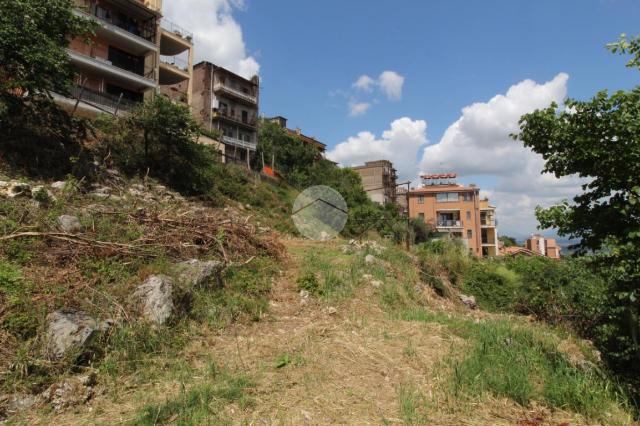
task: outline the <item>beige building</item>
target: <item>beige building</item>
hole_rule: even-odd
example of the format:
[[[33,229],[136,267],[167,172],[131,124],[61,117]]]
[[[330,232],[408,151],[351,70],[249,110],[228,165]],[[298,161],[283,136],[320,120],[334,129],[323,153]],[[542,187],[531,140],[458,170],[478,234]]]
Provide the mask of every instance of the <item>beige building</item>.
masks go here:
[[[363,186],[368,195],[371,200],[380,204],[396,203],[396,185],[397,175],[392,163],[388,160],[368,161],[364,165],[352,167],[361,177]]]
[[[62,105],[78,114],[92,116],[102,113],[114,114],[129,111],[159,93],[165,94],[175,101],[189,104],[192,73],[193,44],[189,33],[162,18],[162,0],[76,0],[74,14],[92,20],[98,24],[95,35],[88,45],[80,38],[71,40],[68,51],[72,63],[77,71],[71,91],[72,98],[55,97]]]
[[[226,161],[238,162],[248,164],[251,153],[256,150],[258,138],[259,86],[259,76],[246,79],[228,70],[208,62],[201,62],[194,67],[193,97],[192,108],[196,117],[205,129],[219,132],[221,136],[221,141],[224,146],[224,154]]]
[[[462,239],[470,252],[477,256],[499,256],[498,245],[497,225],[495,217],[495,207],[491,206],[487,199],[481,199],[479,195],[480,189],[472,185],[468,186],[459,185],[455,182],[456,174],[422,175],[423,185],[419,188],[412,188],[409,192],[409,214],[411,218],[418,218],[426,223],[439,233]]]
[[[529,250],[542,256],[545,256],[554,259],[561,259],[561,250],[554,238],[546,238],[538,234],[534,234],[529,238],[525,242],[525,248]]]

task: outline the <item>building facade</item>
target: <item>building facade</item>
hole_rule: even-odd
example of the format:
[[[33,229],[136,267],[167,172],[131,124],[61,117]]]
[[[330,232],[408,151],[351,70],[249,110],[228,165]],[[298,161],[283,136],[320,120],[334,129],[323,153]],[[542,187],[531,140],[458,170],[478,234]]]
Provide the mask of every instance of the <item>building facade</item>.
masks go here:
[[[561,250],[554,238],[546,238],[540,235],[534,234],[525,241],[525,248],[529,250],[542,256],[548,257],[554,259],[561,259]]]
[[[182,84],[182,94],[171,96],[173,100],[189,104],[189,95],[192,77],[193,46],[190,34],[171,23],[162,19],[162,0],[76,0],[74,14],[92,20],[98,25],[95,34],[87,44],[81,37],[70,41],[68,52],[76,73],[71,92],[71,98],[55,97],[64,106],[81,115],[93,116],[102,113],[116,114],[129,111],[160,92],[167,93],[178,92],[171,88]]]
[[[495,217],[495,208],[489,204],[488,199],[481,199],[479,195],[479,188],[472,185],[468,186],[459,185],[455,182],[456,174],[422,175],[423,185],[419,188],[412,188],[409,192],[409,214],[411,218],[418,218],[432,227],[436,232],[462,239],[470,252],[477,256],[499,256],[498,245],[497,225]]]
[[[367,161],[364,165],[352,167],[361,177],[364,189],[371,200],[380,204],[396,203],[396,190],[397,174],[391,162],[387,160]]]
[[[226,161],[236,162],[248,164],[251,153],[256,150],[258,139],[259,87],[259,79],[256,75],[250,79],[246,79],[230,71],[209,62],[199,62],[194,68],[192,108],[196,117],[205,129],[219,132],[224,146],[224,154]]]

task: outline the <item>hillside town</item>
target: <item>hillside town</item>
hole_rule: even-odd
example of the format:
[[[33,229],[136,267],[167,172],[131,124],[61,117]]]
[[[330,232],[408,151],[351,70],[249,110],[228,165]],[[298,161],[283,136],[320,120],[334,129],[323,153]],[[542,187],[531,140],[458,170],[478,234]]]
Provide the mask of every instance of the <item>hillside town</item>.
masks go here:
[[[213,63],[204,61],[193,65],[194,51],[198,48],[190,31],[162,17],[162,0],[117,2],[90,0],[76,0],[76,13],[98,23],[98,29],[90,45],[77,38],[69,44],[69,55],[77,71],[71,98],[57,98],[72,113],[91,117],[102,113],[121,115],[153,96],[164,96],[171,100],[188,106],[207,134],[200,135],[200,143],[214,147],[219,152],[221,161],[249,165],[249,159],[258,147],[260,116],[260,80],[257,75],[248,79]],[[552,238],[541,245],[527,240],[526,245],[518,248],[504,247],[498,237],[496,206],[490,205],[488,198],[479,196],[482,189],[470,183],[467,187],[456,182],[457,173],[421,175],[419,184],[397,182],[398,171],[389,160],[373,158],[365,164],[351,167],[361,176],[364,189],[375,203],[397,205],[400,212],[410,218],[419,219],[441,234],[461,239],[472,254],[481,257],[508,255],[545,256],[557,259],[561,253]],[[277,116],[266,119],[277,124],[299,140],[325,154],[326,144],[302,133],[300,128],[288,129],[286,117]]]
[[[465,2],[464,8],[452,1],[283,0],[0,0],[0,425],[391,425],[494,426],[637,425],[640,421],[640,173],[640,35],[628,36],[640,20],[640,5],[632,0],[564,2]]]

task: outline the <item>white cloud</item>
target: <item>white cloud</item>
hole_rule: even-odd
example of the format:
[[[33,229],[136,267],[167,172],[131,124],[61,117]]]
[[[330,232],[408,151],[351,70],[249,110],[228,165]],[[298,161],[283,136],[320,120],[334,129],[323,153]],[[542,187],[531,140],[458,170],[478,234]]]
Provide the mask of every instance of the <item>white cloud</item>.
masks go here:
[[[363,75],[358,78],[358,79],[353,85],[354,88],[361,90],[365,92],[370,92],[373,90],[373,86],[377,83],[374,79],[367,75]]]
[[[351,166],[361,164],[367,161],[386,159],[392,161],[402,178],[414,175],[417,171],[418,153],[422,146],[427,145],[427,123],[423,120],[413,120],[407,117],[403,117],[392,122],[390,129],[383,132],[382,136],[379,140],[374,134],[368,131],[363,131],[339,144],[327,154],[328,158],[339,163],[344,166]]]
[[[371,104],[366,102],[350,102],[349,104],[350,114],[348,114],[352,117],[355,117],[360,116],[365,114],[371,106]]]
[[[248,78],[259,73],[260,66],[254,56],[248,55],[244,41],[242,29],[233,16],[234,10],[245,10],[245,0],[164,0],[163,11],[166,18],[194,34],[194,50],[196,61],[207,60]]]
[[[579,192],[583,181],[574,177],[558,179],[549,174],[541,174],[544,164],[542,157],[525,148],[520,141],[513,141],[508,134],[519,132],[518,122],[521,116],[534,110],[547,107],[551,102],[562,103],[567,94],[568,74],[561,73],[542,85],[530,80],[525,80],[510,87],[506,94],[497,95],[487,102],[473,104],[464,108],[461,117],[447,129],[439,143],[428,147],[424,150],[420,167],[423,172],[435,173],[453,171],[462,176],[487,176],[496,180],[495,187],[488,190],[492,202],[497,208],[502,231],[523,235],[534,231],[537,224],[533,211],[536,205],[548,206],[564,198],[570,198]]]
[[[394,71],[385,71],[379,76],[378,83],[382,91],[387,97],[390,100],[395,101],[399,101],[402,96],[402,92],[405,78],[396,72]]]

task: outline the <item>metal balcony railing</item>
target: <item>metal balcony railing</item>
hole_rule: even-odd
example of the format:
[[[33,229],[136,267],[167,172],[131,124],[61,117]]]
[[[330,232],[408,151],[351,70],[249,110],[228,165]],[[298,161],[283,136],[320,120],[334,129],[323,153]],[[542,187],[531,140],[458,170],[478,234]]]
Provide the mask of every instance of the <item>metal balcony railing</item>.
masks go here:
[[[177,56],[169,56],[161,55],[161,61],[165,63],[173,66],[183,71],[188,72],[189,68],[188,61],[185,60]]]
[[[230,145],[251,150],[256,150],[257,144],[253,142],[249,142],[232,137],[224,135],[223,134],[222,140],[224,143]]]
[[[104,92],[96,91],[85,87],[84,89],[77,85],[73,85],[70,91],[72,97],[77,100],[78,99],[101,109],[106,109],[110,112],[121,111],[125,111],[129,112],[137,108],[142,105],[142,103]]]
[[[257,97],[253,96],[242,91],[231,87],[223,83],[217,82],[214,86],[214,91],[224,91],[233,95],[237,97],[245,100],[252,103],[257,103]]]
[[[95,17],[107,23],[120,28],[134,35],[151,42],[155,42],[156,30],[156,26],[151,22],[145,22],[141,23],[128,19],[124,19],[121,14],[117,14],[99,5],[94,1],[92,1],[88,8],[82,8],[82,12]]]
[[[437,222],[437,227],[461,227],[461,221],[459,220],[445,220],[439,219]]]
[[[245,121],[241,116],[234,114],[230,113],[223,109],[213,109],[213,118],[224,118],[239,124],[241,124],[252,127],[257,127],[257,120],[255,116],[250,116]]]
[[[193,33],[174,23],[164,18],[163,18],[161,22],[161,27],[166,30],[183,38],[190,42],[193,40]]]

